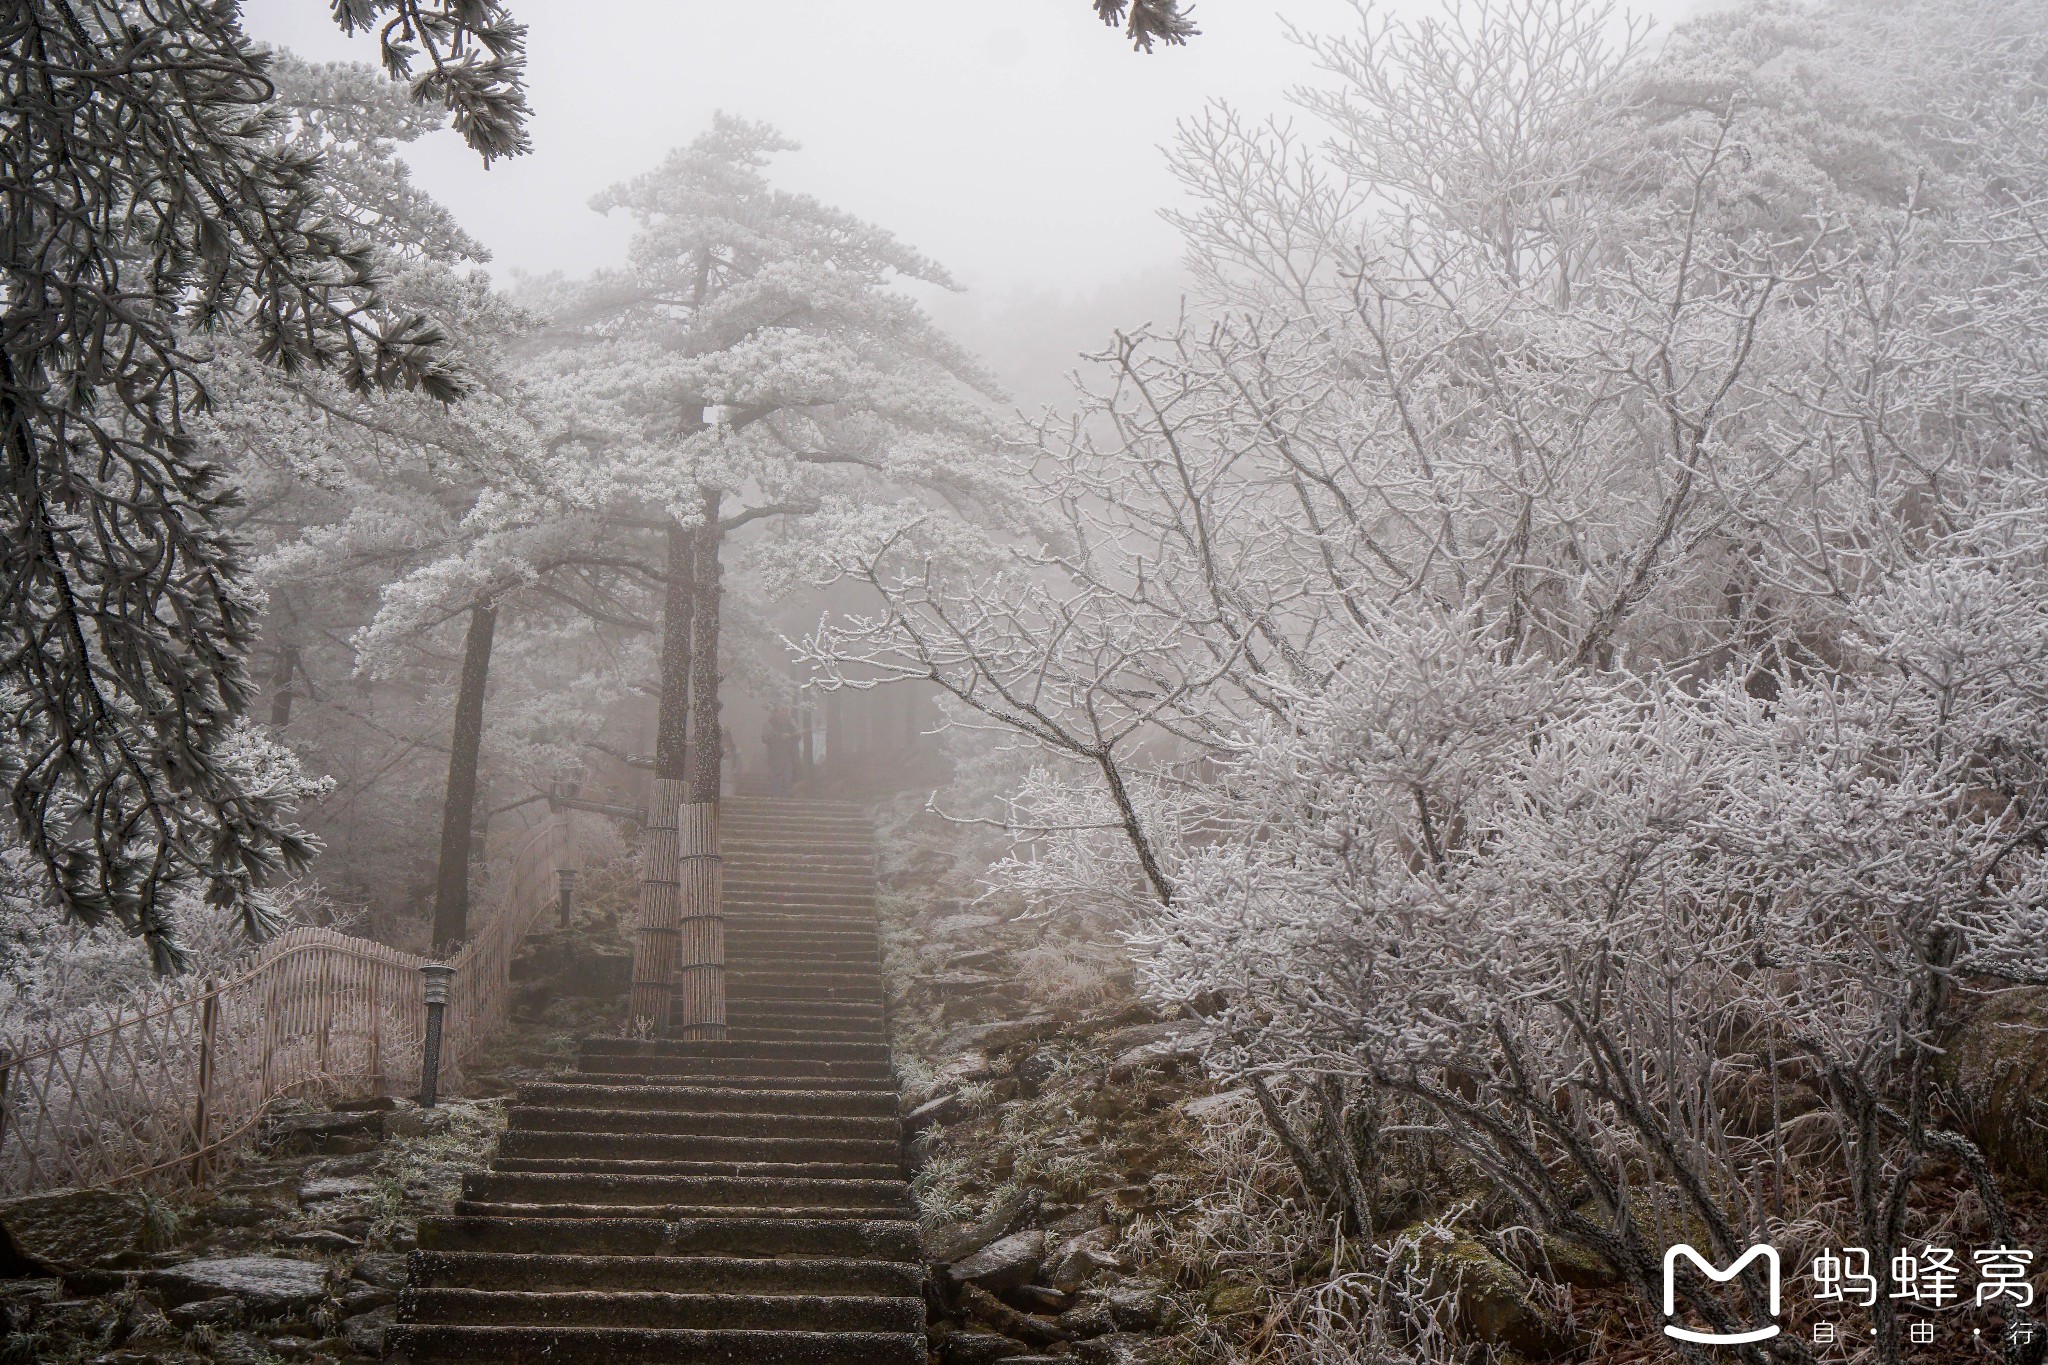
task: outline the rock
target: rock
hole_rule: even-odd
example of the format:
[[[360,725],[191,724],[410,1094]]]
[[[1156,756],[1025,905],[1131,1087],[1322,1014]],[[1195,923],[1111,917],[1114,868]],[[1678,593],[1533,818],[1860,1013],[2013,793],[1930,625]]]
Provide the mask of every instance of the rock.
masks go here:
[[[1068,1339],[1067,1334],[1056,1321],[1021,1312],[1002,1302],[993,1295],[973,1284],[968,1284],[960,1291],[961,1306],[970,1314],[1007,1336],[1038,1346],[1049,1346]]]
[[[1074,1357],[1088,1365],[1151,1365],[1164,1359],[1163,1348],[1153,1338],[1133,1333],[1115,1333],[1075,1344]]]
[[[374,1195],[378,1189],[377,1181],[365,1175],[341,1175],[337,1176],[323,1176],[306,1181],[296,1192],[302,1206],[328,1201],[359,1198]]]
[[[384,1122],[384,1133],[389,1138],[413,1138],[435,1135],[446,1131],[455,1122],[451,1111],[445,1107],[423,1108],[414,1106],[387,1115]]]
[[[1543,1234],[1531,1254],[1516,1257],[1518,1268],[1533,1276],[1583,1289],[1599,1289],[1614,1285],[1620,1278],[1612,1267],[1597,1254],[1552,1235]]]
[[[391,1096],[373,1096],[360,1098],[334,1101],[329,1105],[334,1112],[389,1112],[400,1107],[405,1102]]]
[[[307,1231],[278,1234],[274,1240],[280,1244],[315,1251],[333,1253],[361,1248],[361,1241],[327,1227]]]
[[[996,1361],[1012,1360],[1028,1355],[1029,1348],[1014,1340],[996,1333],[969,1330],[951,1334],[944,1338],[940,1350],[941,1359],[948,1365],[992,1365]]]
[[[310,1150],[344,1152],[361,1151],[382,1136],[386,1114],[379,1111],[315,1112],[272,1116],[264,1125],[260,1145],[265,1150]]]
[[[970,1255],[1006,1234],[1031,1203],[1031,1196],[1021,1189],[1011,1188],[995,1200],[981,1218],[971,1224],[933,1234],[926,1248],[927,1258],[937,1264],[949,1263]]]
[[[1053,1287],[1065,1292],[1074,1292],[1104,1271],[1118,1268],[1119,1262],[1113,1251],[1119,1236],[1114,1228],[1102,1226],[1081,1234],[1062,1244],[1055,1259],[1051,1279]]]
[[[1042,1230],[1033,1229],[1001,1238],[947,1267],[946,1277],[956,1284],[973,1284],[991,1292],[1027,1283],[1033,1279],[1045,1257],[1046,1237]]]
[[[396,1322],[396,1307],[384,1305],[369,1312],[351,1317],[344,1322],[342,1331],[351,1348],[360,1354],[380,1360],[383,1356],[386,1330]]]
[[[178,1303],[230,1294],[242,1300],[253,1315],[268,1315],[308,1306],[326,1297],[326,1267],[318,1262],[266,1256],[246,1256],[192,1261],[147,1275],[146,1282],[163,1293],[167,1300]]]
[[[1057,1020],[1050,1014],[1035,1014],[1016,1019],[968,1026],[953,1030],[942,1042],[939,1050],[946,1053],[955,1053],[972,1049],[993,1052],[1047,1036],[1057,1028]]]
[[[958,1091],[950,1091],[928,1100],[912,1109],[903,1119],[903,1127],[906,1134],[915,1135],[933,1127],[956,1122],[968,1116],[970,1109]]]
[[[1165,1322],[1167,1301],[1162,1290],[1154,1285],[1142,1283],[1121,1283],[1091,1293],[1088,1297],[1103,1308],[1115,1328],[1127,1331],[1149,1331],[1158,1329]]]
[[[1249,1088],[1226,1091],[1186,1101],[1181,1106],[1181,1111],[1186,1117],[1202,1122],[1220,1121],[1234,1118],[1255,1108],[1255,1097]]]
[[[173,1325],[183,1331],[202,1325],[218,1328],[232,1327],[241,1321],[245,1312],[242,1300],[231,1294],[181,1304],[167,1309],[167,1317]]]
[[[147,1219],[147,1203],[140,1195],[110,1190],[61,1189],[0,1201],[0,1274],[11,1277],[86,1268],[109,1258],[139,1250],[144,1239]]]
[[[1263,1293],[1259,1285],[1232,1281],[1222,1281],[1213,1286],[1204,1297],[1204,1305],[1212,1317],[1224,1317],[1254,1311],[1260,1303]]]
[[[351,1270],[351,1278],[374,1287],[394,1290],[403,1288],[407,1280],[407,1257],[401,1253],[371,1252],[360,1256]]]
[[[1213,1030],[1198,1020],[1172,1020],[1132,1025],[1116,1029],[1100,1039],[1101,1045],[1110,1052],[1117,1053],[1164,1043],[1192,1043],[1205,1046],[1213,1035]]]
[[[1446,1241],[1425,1231],[1415,1240],[1419,1262],[1426,1270],[1432,1287],[1452,1294],[1455,1308],[1454,1332],[1486,1345],[1504,1346],[1535,1360],[1557,1356],[1576,1344],[1563,1328],[1528,1299],[1529,1282],[1520,1270],[1495,1256],[1480,1243],[1467,1239]]]
[[[1036,1284],[1024,1283],[1001,1290],[998,1295],[1014,1307],[1024,1311],[1057,1315],[1065,1312],[1073,1305],[1073,1295]]]

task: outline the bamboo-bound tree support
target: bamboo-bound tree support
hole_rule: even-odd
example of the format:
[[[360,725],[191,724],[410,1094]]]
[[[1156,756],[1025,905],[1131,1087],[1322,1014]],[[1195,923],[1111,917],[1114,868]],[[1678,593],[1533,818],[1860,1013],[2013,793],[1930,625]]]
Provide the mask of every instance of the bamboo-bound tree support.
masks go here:
[[[718,801],[721,783],[722,747],[719,726],[718,634],[721,587],[719,493],[705,492],[702,525],[697,538],[693,655],[691,662],[690,719],[692,757],[688,785],[689,803],[678,812],[676,823],[679,875],[681,940],[675,975],[675,1024],[679,1037],[720,1040],[726,1036],[726,994],[721,862],[718,849]]]
[[[498,608],[494,602],[482,602],[471,608],[464,646],[441,831],[432,932],[435,953],[443,954],[468,937],[467,917],[469,873],[474,840],[474,821],[485,701]]]
[[[643,836],[640,892],[629,1017],[657,1030],[666,1026],[679,950],[681,907],[678,870],[677,812],[685,805],[693,644],[692,640],[698,534],[672,523],[666,534],[666,567],[655,761],[648,820]]]

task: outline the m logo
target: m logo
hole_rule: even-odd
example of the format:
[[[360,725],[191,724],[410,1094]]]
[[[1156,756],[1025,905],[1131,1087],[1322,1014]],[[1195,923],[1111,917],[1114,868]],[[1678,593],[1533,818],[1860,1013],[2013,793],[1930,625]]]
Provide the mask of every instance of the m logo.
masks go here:
[[[1780,1313],[1780,1261],[1775,1247],[1754,1244],[1725,1269],[1717,1269],[1688,1243],[1669,1247],[1663,1259],[1663,1312],[1668,1319],[1676,1316],[1675,1272],[1680,1256],[1687,1258],[1709,1279],[1720,1284],[1731,1281],[1753,1262],[1761,1259],[1768,1269],[1768,1301],[1770,1314],[1774,1319]],[[1723,1334],[1695,1331],[1669,1322],[1663,1329],[1666,1335],[1682,1341],[1711,1345],[1747,1344],[1770,1339],[1780,1333],[1781,1327],[1774,1322],[1767,1326],[1743,1332]]]

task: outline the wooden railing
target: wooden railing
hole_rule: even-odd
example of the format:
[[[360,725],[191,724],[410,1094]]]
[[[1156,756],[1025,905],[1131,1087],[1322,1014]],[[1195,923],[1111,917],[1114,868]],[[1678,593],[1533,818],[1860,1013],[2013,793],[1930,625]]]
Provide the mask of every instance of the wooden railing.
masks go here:
[[[349,1098],[412,1093],[419,1085],[425,1009],[420,968],[430,960],[326,929],[299,927],[265,944],[225,979],[165,983],[93,1025],[34,1040],[16,1040],[0,1057],[0,1195],[58,1187],[133,1184],[160,1188],[201,1184],[235,1157],[272,1103],[291,1094]],[[527,837],[511,859],[489,923],[458,951],[443,1044],[442,1092],[447,1094],[509,1018],[511,963],[528,931],[555,907],[556,870],[574,859],[571,816],[555,815]]]

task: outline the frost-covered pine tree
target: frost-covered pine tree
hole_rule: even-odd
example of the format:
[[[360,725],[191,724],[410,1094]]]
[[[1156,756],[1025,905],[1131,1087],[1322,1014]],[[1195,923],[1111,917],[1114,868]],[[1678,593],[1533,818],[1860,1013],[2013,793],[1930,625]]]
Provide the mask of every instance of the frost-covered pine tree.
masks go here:
[[[327,210],[316,160],[288,136],[261,53],[242,34],[236,5],[179,0],[141,10],[109,0],[26,0],[0,16],[0,85],[8,112],[0,139],[0,429],[8,448],[0,574],[0,763],[15,829],[63,913],[92,922],[110,918],[147,939],[163,967],[175,962],[163,908],[172,890],[196,879],[220,905],[246,905],[251,887],[304,861],[309,848],[289,816],[296,789],[244,721],[252,689],[244,666],[257,612],[242,552],[223,526],[237,495],[185,425],[208,396],[188,341],[224,324],[248,328],[259,360],[290,370],[328,366],[358,389],[396,386],[451,397],[463,386],[434,329],[388,303],[357,240]],[[377,28],[394,75],[413,71],[417,94],[450,109],[465,137],[488,158],[523,148],[518,29],[495,3],[350,0],[335,11],[345,29]]]
[[[617,561],[659,566],[660,676],[654,791],[633,1014],[659,1022],[676,982],[672,945],[686,920],[713,932],[715,809],[720,781],[718,690],[729,537],[758,522],[774,526],[755,551],[766,581],[795,582],[830,563],[831,548],[857,530],[922,516],[936,497],[967,503],[983,496],[987,379],[890,281],[900,279],[951,286],[942,269],[882,231],[809,198],[773,188],[763,172],[773,154],[793,146],[769,127],[721,116],[711,129],[646,175],[597,197],[595,208],[626,211],[638,224],[626,267],[536,301],[556,318],[534,367],[553,396],[543,418],[578,505],[559,533],[613,546]],[[696,972],[706,988],[688,1022],[720,1027],[723,1003],[715,972]],[[716,963],[717,950],[709,938],[689,949],[691,962]]]

